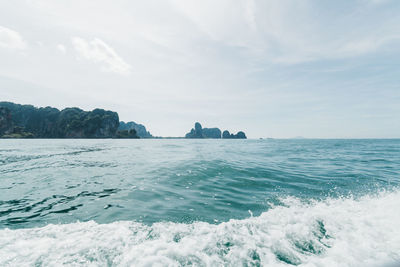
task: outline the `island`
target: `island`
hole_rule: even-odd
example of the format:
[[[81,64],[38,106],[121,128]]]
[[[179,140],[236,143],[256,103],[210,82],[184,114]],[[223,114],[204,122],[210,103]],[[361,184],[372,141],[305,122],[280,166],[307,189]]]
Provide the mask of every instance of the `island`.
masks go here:
[[[31,105],[23,105],[10,102],[0,102],[0,138],[141,138],[137,130],[133,127],[124,127],[125,123],[120,123],[118,113],[102,109],[95,109],[91,111],[85,111],[79,108],[74,107],[61,110],[51,107],[38,108]],[[151,133],[146,132],[146,136]]]
[[[248,139],[243,131],[240,131],[236,134],[232,134],[227,130],[223,131],[221,135],[221,129],[214,127],[216,128],[202,128],[202,125],[198,122],[196,122],[194,128],[192,128],[190,132],[185,135],[185,138],[203,138],[222,139],[220,138],[227,139]]]

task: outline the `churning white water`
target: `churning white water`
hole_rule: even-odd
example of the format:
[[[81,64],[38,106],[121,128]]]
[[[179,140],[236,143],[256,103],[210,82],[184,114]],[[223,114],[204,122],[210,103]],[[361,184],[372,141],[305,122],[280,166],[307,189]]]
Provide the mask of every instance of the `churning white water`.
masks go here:
[[[393,191],[362,197],[358,199],[348,198],[339,198],[305,203],[296,198],[282,198],[283,205],[274,207],[259,216],[217,224],[202,222],[183,224],[168,222],[155,223],[151,226],[131,221],[123,221],[106,224],[99,224],[92,221],[58,225],[52,224],[39,228],[10,230],[6,229],[0,230],[0,266],[57,266],[61,265],[78,266],[188,266],[294,266],[400,266],[400,191]]]

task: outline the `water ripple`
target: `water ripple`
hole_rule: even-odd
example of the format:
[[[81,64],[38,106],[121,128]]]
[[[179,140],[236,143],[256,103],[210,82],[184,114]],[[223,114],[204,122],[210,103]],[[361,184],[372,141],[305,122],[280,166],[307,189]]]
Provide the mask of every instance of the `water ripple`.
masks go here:
[[[108,223],[119,220],[132,220],[151,225],[160,221],[185,222],[205,221],[214,225],[231,220],[248,218],[250,214],[257,216],[276,205],[285,205],[277,200],[283,197],[295,197],[305,200],[335,198],[346,196],[360,197],[384,189],[390,189],[400,185],[400,140],[140,140],[133,142],[126,140],[34,140],[2,140],[0,151],[0,227],[19,228],[41,226],[51,223],[72,223],[76,221],[94,220],[101,223]],[[297,249],[304,250],[316,249],[313,244],[296,244]],[[276,252],[284,258],[286,254]]]

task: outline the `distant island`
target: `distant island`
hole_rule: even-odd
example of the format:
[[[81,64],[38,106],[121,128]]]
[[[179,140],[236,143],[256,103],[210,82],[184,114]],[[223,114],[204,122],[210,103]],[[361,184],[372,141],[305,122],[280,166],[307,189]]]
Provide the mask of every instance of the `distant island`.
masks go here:
[[[240,131],[236,134],[232,134],[227,130],[223,131],[221,135],[221,130],[218,128],[202,128],[202,126],[198,121],[197,123],[196,121],[194,129],[193,127],[190,132],[185,135],[185,138],[205,138],[222,139],[220,138],[229,139],[245,139],[247,138],[244,132]]]
[[[85,111],[76,107],[67,108],[60,110],[53,107],[36,107],[32,105],[23,105],[10,102],[0,102],[0,138],[164,138],[162,137],[155,137],[148,131],[144,125],[131,121],[129,122],[119,121],[119,116],[117,112],[97,108],[91,111]],[[194,128],[183,137],[174,137],[177,138],[193,138],[236,139],[245,139],[247,138],[244,132],[240,131],[236,134],[232,134],[226,130],[222,132],[219,128],[202,128],[201,124],[196,122]]]

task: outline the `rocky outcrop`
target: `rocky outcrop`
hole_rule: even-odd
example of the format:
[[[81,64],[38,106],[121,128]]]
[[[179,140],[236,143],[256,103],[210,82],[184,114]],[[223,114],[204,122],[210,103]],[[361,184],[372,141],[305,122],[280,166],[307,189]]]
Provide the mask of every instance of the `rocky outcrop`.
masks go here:
[[[244,132],[240,131],[236,134],[231,134],[229,131],[225,130],[222,135],[222,138],[225,139],[247,139],[247,138]]]
[[[108,111],[101,109],[96,109],[92,111],[84,111],[78,108],[67,108],[61,111],[55,108],[49,107],[41,108],[37,108],[31,105],[21,105],[8,102],[0,102],[0,108],[4,108],[10,110],[12,124],[16,127],[23,137],[50,138],[110,138],[115,136],[119,125],[119,118],[117,112]],[[14,138],[19,136],[10,136]]]
[[[229,138],[230,138],[231,135],[229,131],[227,130],[225,130],[222,134],[222,138],[226,138],[224,139]]]
[[[204,128],[202,132],[205,139],[206,138],[213,138],[217,139],[221,138],[221,130],[218,128]]]
[[[153,137],[149,131],[147,131],[145,126],[141,124],[138,124],[132,121],[130,122],[125,123],[124,121],[121,121],[118,128],[118,131],[129,131],[133,129],[136,131],[137,136],[138,136],[141,138],[151,138]]]
[[[206,138],[203,135],[203,129],[200,123],[198,122],[196,122],[195,125],[195,127],[191,129],[191,131],[184,136],[187,138]]]
[[[231,139],[245,139],[247,138],[244,132],[241,131],[236,134],[230,134],[229,131],[225,130],[221,136],[221,130],[218,128],[202,128],[201,124],[197,122],[196,121],[194,129],[193,127],[190,132],[185,135],[185,138],[214,138],[218,139],[222,137],[222,138]]]
[[[236,135],[236,138],[241,139],[247,139],[247,137],[243,131],[239,131]]]

